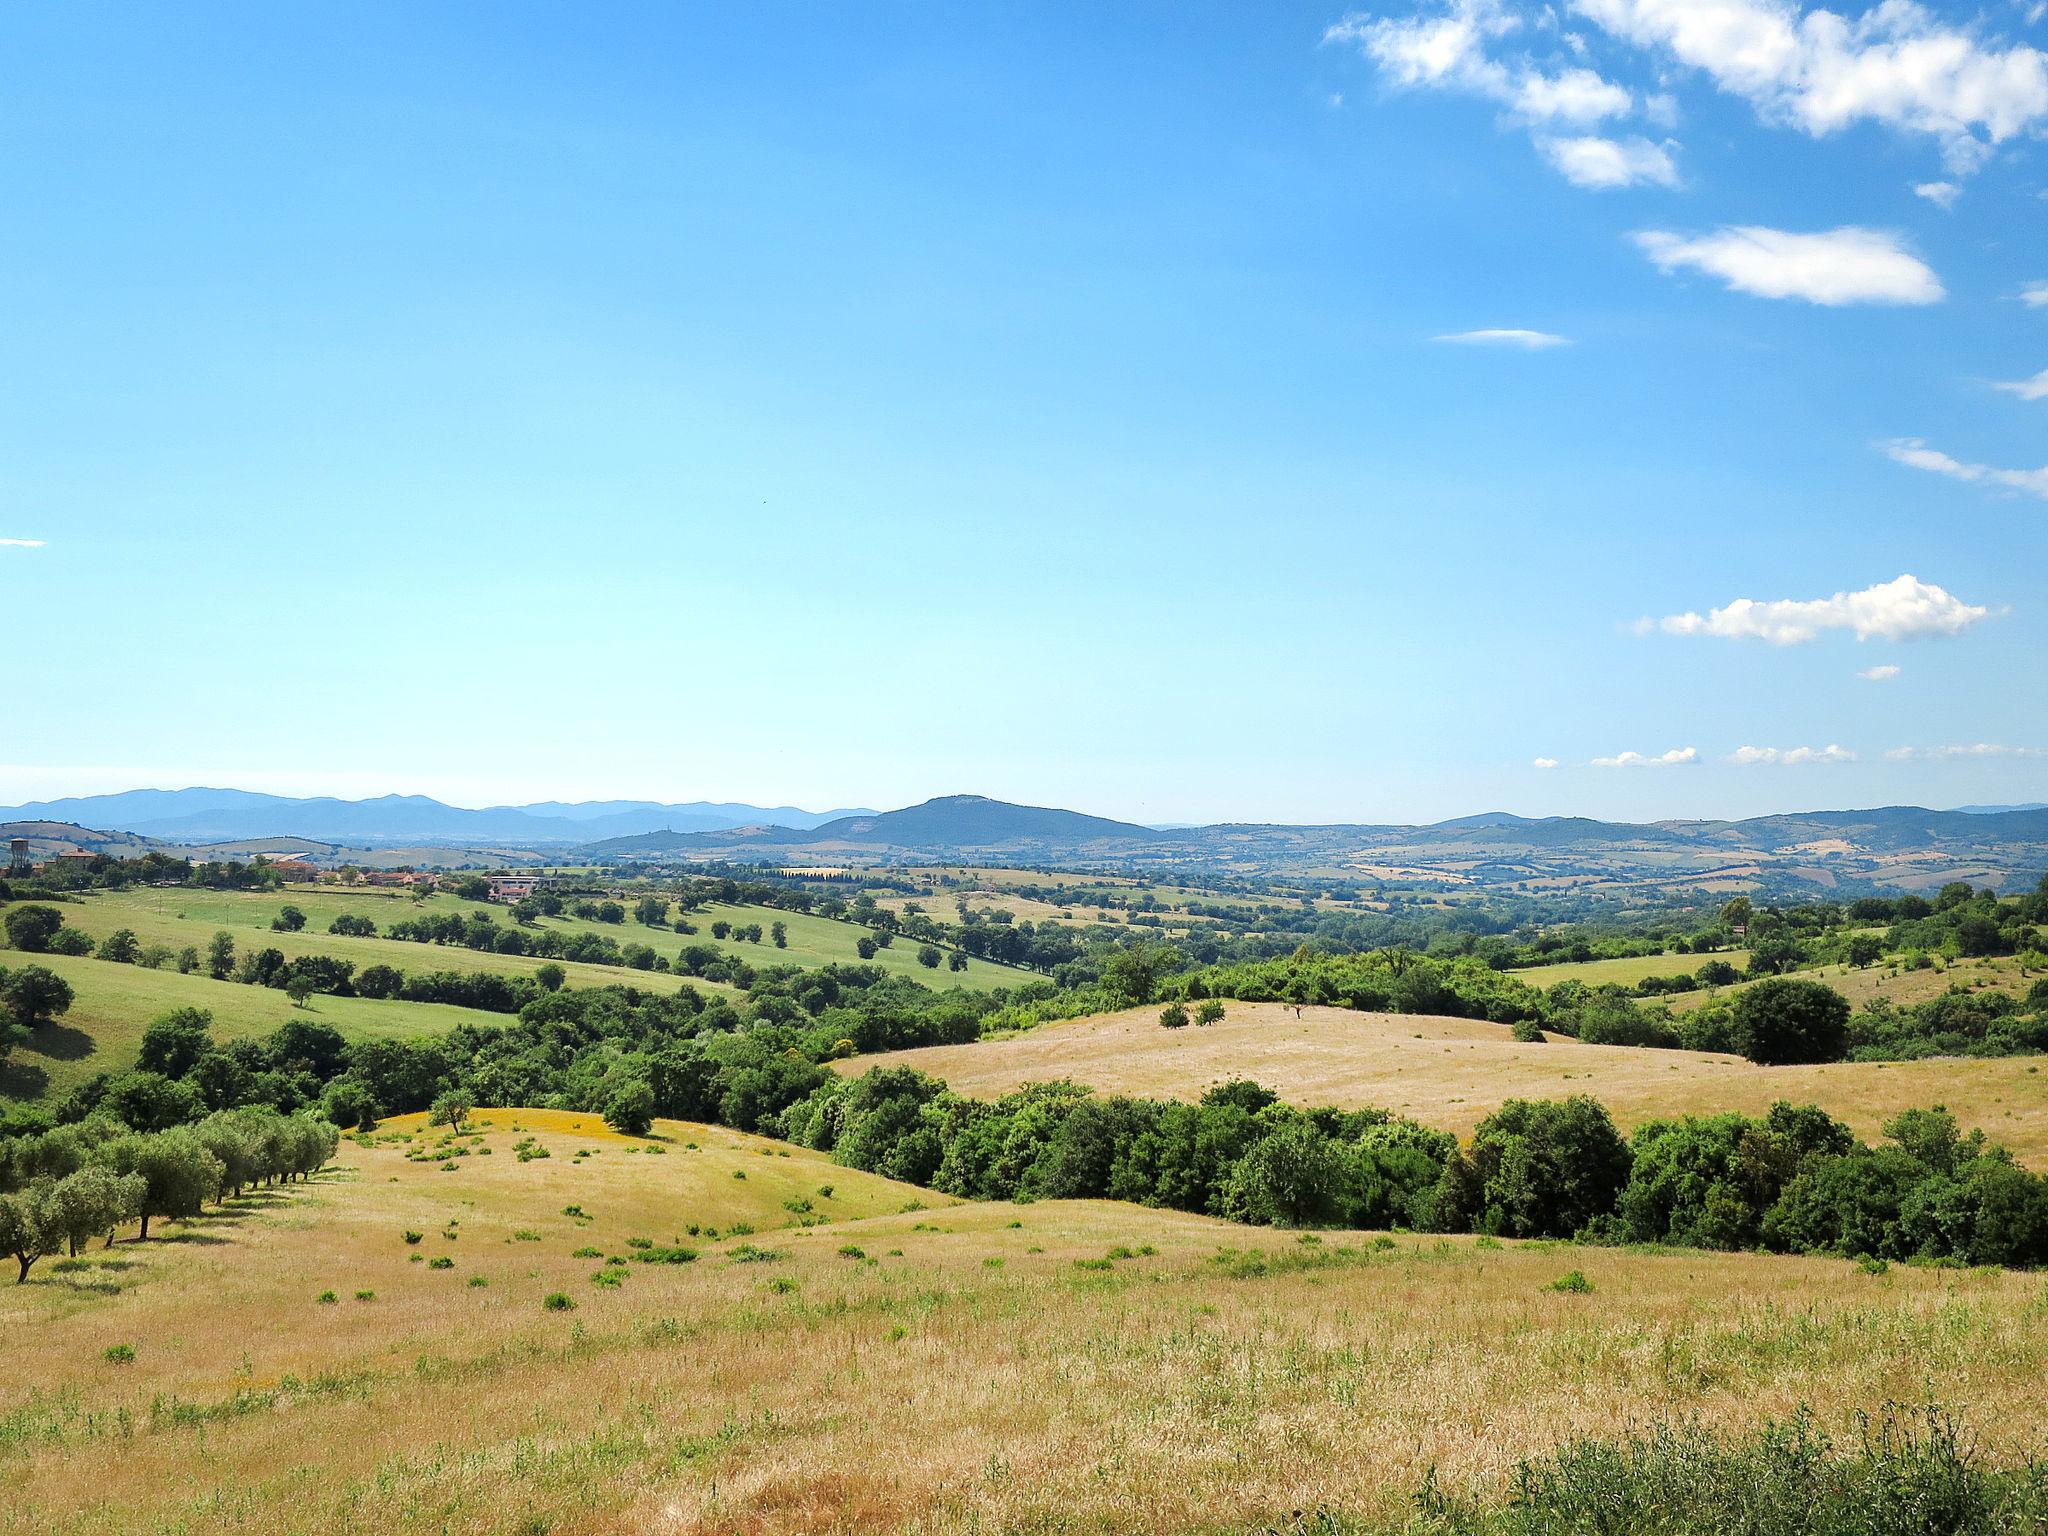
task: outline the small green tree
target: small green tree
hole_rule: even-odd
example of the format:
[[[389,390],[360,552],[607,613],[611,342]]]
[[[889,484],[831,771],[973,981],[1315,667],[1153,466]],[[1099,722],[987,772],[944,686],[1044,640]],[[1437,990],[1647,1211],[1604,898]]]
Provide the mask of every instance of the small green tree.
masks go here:
[[[787,928],[785,923],[779,920],[773,922],[770,927],[770,936],[775,948],[786,949],[788,945]]]
[[[452,1088],[442,1092],[434,1099],[430,1108],[430,1123],[436,1125],[446,1125],[459,1132],[475,1106],[474,1101],[467,1091],[459,1088]]]
[[[962,951],[956,950],[951,952],[948,958],[948,969],[953,972],[965,972],[968,967],[968,956]]]
[[[1865,968],[1882,958],[1885,949],[1882,940],[1878,935],[1860,933],[1851,936],[1848,946],[1847,957],[1850,964],[1859,969]]]
[[[295,1007],[304,1008],[316,990],[310,977],[302,973],[295,973],[287,981],[285,991]]]
[[[65,1230],[61,1214],[54,1198],[55,1180],[44,1179],[32,1182],[25,1190],[0,1196],[0,1249],[15,1257],[19,1265],[17,1284],[25,1282],[34,1263],[40,1258],[57,1251],[65,1240]]]
[[[98,950],[99,958],[112,963],[135,964],[141,954],[141,947],[137,936],[132,929],[120,928],[109,934],[101,943]]]
[[[1195,1011],[1194,1020],[1196,1024],[1205,1026],[1219,1022],[1225,1017],[1225,1006],[1221,1000],[1214,998],[1202,1000]]]
[[[233,972],[236,958],[236,946],[234,937],[229,931],[215,931],[208,945],[205,964],[208,972],[215,980],[226,980]]]
[[[115,1227],[139,1216],[147,1192],[145,1180],[138,1174],[121,1175],[106,1166],[90,1164],[59,1180],[50,1195],[70,1254],[76,1257],[82,1245],[92,1237],[110,1234]]]
[[[607,1124],[622,1135],[645,1136],[651,1130],[656,1106],[653,1090],[647,1082],[637,1078],[628,1081],[613,1091],[607,1100],[603,1113]]]
[[[30,905],[13,908],[5,915],[4,926],[9,946],[27,953],[41,953],[50,951],[51,942],[64,924],[63,915],[53,907]]]
[[[940,950],[935,945],[925,944],[918,949],[916,957],[920,965],[930,969],[936,969],[941,962],[942,956]]]
[[[305,914],[296,906],[285,905],[270,924],[272,931],[295,932],[302,930],[306,924]]]
[[[1186,1027],[1191,1022],[1189,1013],[1185,1005],[1178,1001],[1172,1001],[1164,1006],[1159,1015],[1159,1022],[1164,1028],[1175,1029]]]

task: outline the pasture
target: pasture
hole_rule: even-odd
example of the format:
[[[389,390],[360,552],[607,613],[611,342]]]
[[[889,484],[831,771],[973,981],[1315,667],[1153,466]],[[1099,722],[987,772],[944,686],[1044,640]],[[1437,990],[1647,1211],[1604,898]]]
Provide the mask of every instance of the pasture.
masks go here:
[[[443,1033],[463,1023],[503,1028],[509,1016],[449,1005],[317,995],[299,1010],[281,990],[82,957],[36,955],[31,960],[62,976],[73,988],[76,1000],[68,1013],[28,1034],[0,1065],[0,1098],[25,1099],[59,1095],[98,1073],[120,1073],[134,1066],[144,1030],[152,1020],[177,1008],[201,1008],[213,1013],[212,1036],[219,1042],[267,1035],[292,1016],[329,1024],[351,1039],[406,1038]],[[32,958],[0,950],[0,966]]]
[[[910,1066],[943,1080],[963,1095],[992,1099],[1030,1082],[1069,1079],[1107,1093],[1193,1100],[1218,1082],[1250,1077],[1295,1106],[1378,1107],[1463,1135],[1509,1098],[1559,1098],[1585,1092],[1599,1099],[1625,1130],[1649,1119],[1731,1110],[1758,1115],[1779,1100],[1817,1103],[1872,1140],[1885,1119],[1908,1107],[1944,1104],[1966,1128],[1980,1127],[2035,1169],[2048,1168],[2048,1081],[2037,1058],[1760,1067],[1733,1055],[1584,1044],[1551,1034],[1542,1044],[1517,1044],[1504,1026],[1473,1020],[1305,1007],[1298,1019],[1291,1004],[1230,1002],[1219,1024],[1165,1030],[1152,1007],[1048,1024],[1011,1037],[855,1058],[832,1065],[851,1076],[875,1067]]]
[[[56,1536],[112,1529],[270,1533],[432,1529],[452,1533],[823,1533],[1296,1531],[1289,1512],[1322,1508],[1397,1528],[1432,1471],[1443,1487],[1501,1495],[1515,1460],[1568,1440],[1676,1418],[1735,1428],[1800,1410],[1854,1441],[1856,1410],[1937,1391],[1999,1460],[2038,1450],[2038,1385],[2048,1367],[2038,1277],[1994,1271],[1860,1270],[1844,1261],[1326,1233],[1314,1238],[1105,1202],[960,1205],[721,1128],[660,1122],[656,1141],[626,1141],[584,1117],[483,1110],[463,1137],[398,1120],[309,1184],[255,1193],[153,1239],[43,1264],[27,1286],[0,1286],[0,1322],[13,1344],[0,1407],[10,1498],[0,1502],[0,1529]],[[695,1250],[685,1262],[635,1262],[636,1242]],[[1552,1284],[1576,1269],[1591,1294],[1560,1294]]]

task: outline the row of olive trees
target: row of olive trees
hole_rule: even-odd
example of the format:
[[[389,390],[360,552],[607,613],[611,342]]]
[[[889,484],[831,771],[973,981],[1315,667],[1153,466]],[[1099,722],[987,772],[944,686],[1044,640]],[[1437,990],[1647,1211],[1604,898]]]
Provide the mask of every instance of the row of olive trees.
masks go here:
[[[10,1192],[0,1194],[0,1250],[12,1254],[19,1264],[18,1282],[25,1281],[36,1260],[65,1249],[75,1256],[86,1241],[101,1235],[111,1247],[118,1227],[139,1220],[139,1241],[148,1239],[150,1219],[196,1216],[208,1200],[222,1201],[254,1185],[302,1180],[325,1165],[338,1147],[338,1130],[325,1120],[250,1106],[218,1112],[194,1125],[148,1134],[135,1133],[115,1120],[99,1117],[0,1144],[0,1181]]]

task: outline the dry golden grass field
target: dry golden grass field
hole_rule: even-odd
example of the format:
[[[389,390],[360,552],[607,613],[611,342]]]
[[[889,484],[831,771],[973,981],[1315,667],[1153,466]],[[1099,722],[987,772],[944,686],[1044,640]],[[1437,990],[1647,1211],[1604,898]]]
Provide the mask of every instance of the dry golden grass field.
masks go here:
[[[1733,1428],[1810,1406],[1824,1428],[1852,1433],[1855,1409],[1935,1397],[1961,1413],[1998,1458],[2040,1450],[2039,1384],[2048,1373],[2048,1294],[2034,1274],[1898,1268],[1872,1275],[1840,1261],[1327,1233],[1315,1238],[1112,1204],[960,1205],[724,1129],[661,1122],[656,1143],[627,1142],[585,1116],[486,1110],[458,1142],[404,1119],[308,1184],[255,1195],[212,1214],[0,1289],[10,1368],[0,1380],[0,1529],[36,1532],[800,1533],[1251,1532],[1319,1504],[1398,1524],[1430,1468],[1449,1486],[1498,1492],[1517,1456],[1675,1416]],[[630,1263],[634,1238],[695,1247],[693,1263]],[[1588,1296],[1547,1289],[1570,1268],[1593,1282]],[[520,1163],[513,1149],[531,1137],[551,1156]]]
[[[1504,1026],[1470,1020],[1305,1007],[1298,1019],[1290,1004],[1230,1002],[1223,1022],[1168,1031],[1152,1007],[1050,1024],[1007,1038],[854,1058],[833,1065],[852,1076],[876,1066],[908,1065],[942,1079],[962,1094],[991,1099],[1029,1082],[1067,1078],[1109,1093],[1192,1100],[1218,1082],[1250,1077],[1292,1104],[1384,1108],[1462,1135],[1509,1098],[1556,1098],[1583,1091],[1599,1098],[1624,1128],[1658,1117],[1729,1110],[1760,1114],[1778,1100],[1819,1103],[1869,1140],[1898,1109],[1943,1103],[1966,1128],[1981,1127],[2035,1169],[2048,1168],[2048,1080],[2037,1057],[1765,1068],[1731,1055],[1587,1045],[1552,1035],[1542,1044],[1515,1044]]]

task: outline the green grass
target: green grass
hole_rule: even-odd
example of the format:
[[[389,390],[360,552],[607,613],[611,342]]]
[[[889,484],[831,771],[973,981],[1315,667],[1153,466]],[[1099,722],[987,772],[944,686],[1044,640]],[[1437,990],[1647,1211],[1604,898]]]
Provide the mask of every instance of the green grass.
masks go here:
[[[671,956],[687,945],[710,943],[759,967],[783,962],[815,967],[830,963],[861,963],[855,944],[868,930],[853,923],[762,907],[713,904],[688,914],[688,920],[700,930],[695,936],[669,935],[670,943],[656,942],[654,948]],[[939,989],[966,987],[978,990],[1015,986],[1034,978],[1031,971],[970,957],[965,972],[949,971],[944,961],[934,970],[916,962],[920,942],[898,935],[890,947],[878,950],[871,963]],[[710,926],[721,919],[742,926],[758,923],[764,932],[760,944],[715,940]],[[787,925],[788,948],[777,951],[769,935],[776,920]],[[660,935],[630,922],[627,926],[642,935]]]
[[[1648,978],[1696,974],[1700,967],[1716,960],[1745,971],[1751,954],[1744,948],[1705,954],[1672,954],[1562,963],[1513,970],[1510,974],[1532,985],[1545,988],[1566,981],[1577,981],[1593,986],[1610,984],[1631,987]]]
[[[213,1034],[218,1041],[266,1035],[293,1016],[328,1023],[350,1038],[410,1038],[443,1033],[465,1023],[502,1028],[509,1020],[505,1015],[439,1004],[317,996],[299,1011],[280,990],[79,957],[39,955],[32,960],[63,976],[75,992],[72,1010],[20,1043],[0,1068],[0,1098],[29,1099],[62,1092],[100,1072],[120,1072],[134,1065],[143,1031],[151,1020],[178,1007],[204,1008],[214,1015]],[[20,963],[31,958],[4,950],[0,964]]]
[[[321,953],[354,962],[359,970],[374,964],[389,965],[407,973],[441,971],[511,975],[532,974],[546,959],[486,953],[452,945],[429,945],[381,937],[381,930],[392,923],[426,914],[467,913],[481,905],[440,894],[422,903],[380,892],[301,887],[279,894],[211,891],[179,887],[93,893],[62,906],[66,921],[97,940],[122,927],[133,929],[142,945],[195,946],[203,953],[215,930],[234,934],[239,954],[271,946],[290,958]],[[687,978],[620,967],[562,962],[571,986],[633,985],[646,990],[676,991]],[[331,921],[345,912],[369,916],[381,929],[378,938],[359,938],[327,933]],[[272,932],[269,924],[287,904],[306,914],[306,928],[294,933]],[[635,940],[634,925],[575,924],[606,933],[622,944]],[[492,915],[501,923],[510,922],[506,908],[495,908]],[[702,990],[728,990],[711,983],[692,982]],[[672,933],[668,953],[682,942]]]

